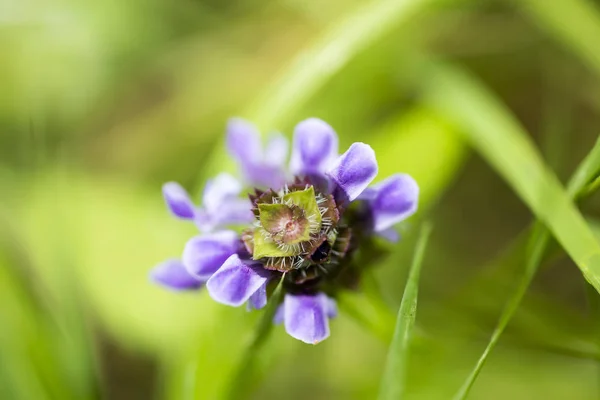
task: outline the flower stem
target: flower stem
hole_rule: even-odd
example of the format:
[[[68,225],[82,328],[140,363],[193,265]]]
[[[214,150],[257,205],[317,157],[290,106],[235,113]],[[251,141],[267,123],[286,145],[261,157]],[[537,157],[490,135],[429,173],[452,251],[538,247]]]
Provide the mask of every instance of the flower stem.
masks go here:
[[[283,274],[269,301],[249,343],[240,361],[233,372],[231,380],[225,389],[226,399],[236,400],[244,397],[244,394],[248,393],[251,385],[254,371],[255,362],[260,351],[270,336],[273,325],[273,320],[282,297],[282,284],[286,274]]]

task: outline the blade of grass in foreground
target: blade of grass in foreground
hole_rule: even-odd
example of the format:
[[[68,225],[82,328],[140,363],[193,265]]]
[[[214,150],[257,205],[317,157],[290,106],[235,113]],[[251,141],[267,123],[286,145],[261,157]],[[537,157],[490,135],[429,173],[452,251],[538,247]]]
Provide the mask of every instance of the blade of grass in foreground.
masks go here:
[[[252,376],[255,361],[262,347],[266,342],[269,337],[272,330],[274,318],[282,296],[282,285],[285,275],[284,273],[278,284],[271,296],[257,327],[254,333],[253,337],[242,358],[235,368],[234,373],[231,380],[225,389],[226,394],[225,398],[233,400],[237,400],[244,397],[244,394],[248,394]]]
[[[354,56],[393,29],[408,21],[412,17],[438,0],[386,0],[368,2],[354,12],[333,25],[315,44],[299,54],[288,69],[265,91],[263,99],[258,101],[255,110],[250,113],[258,124],[270,128],[275,126],[308,100],[334,75],[348,63]]]
[[[398,28],[434,4],[453,0],[375,0],[366,3],[336,21],[312,44],[296,56],[289,66],[284,69],[242,115],[247,117],[264,130],[277,129],[295,111],[302,106],[337,73],[349,63],[359,53],[382,38],[393,29]],[[223,170],[223,158],[221,152],[214,152],[203,169],[203,176],[210,176]]]
[[[570,180],[567,187],[567,191],[569,195],[573,200],[577,200],[579,198],[592,193],[589,186],[593,185],[595,180],[600,173],[600,135],[592,148],[592,149],[585,158],[579,165]]]
[[[489,163],[499,172],[536,216],[547,227],[580,269],[586,279],[600,292],[600,244],[558,180],[545,164],[526,133],[498,100],[475,80],[466,74],[446,66],[437,65],[431,67],[426,89],[426,98],[435,108],[454,120],[463,130],[464,135]]]
[[[418,288],[418,284],[422,262],[427,244],[432,228],[429,223],[425,223],[421,229],[420,236],[417,243],[415,253],[407,281],[399,310],[393,339],[388,353],[388,357],[378,399],[381,400],[394,400],[402,398],[405,387],[405,382],[407,367],[409,346],[416,315]]]
[[[459,391],[454,398],[455,400],[466,399],[473,385],[485,363],[489,355],[497,343],[524,296],[543,258],[550,237],[549,232],[542,224],[536,223],[531,236],[527,251],[527,259],[525,269],[522,277],[515,291],[508,301],[488,344],[473,370]]]
[[[466,399],[473,385],[491,352],[499,340],[501,335],[516,311],[545,255],[550,236],[548,229],[537,222],[534,226],[530,235],[525,268],[523,275],[501,315],[497,325],[487,346],[473,370],[455,397],[455,400]],[[590,152],[580,164],[570,180],[568,187],[569,195],[573,200],[586,191],[586,187],[600,171],[600,137]],[[597,291],[592,289],[597,296]]]
[[[531,281],[543,259],[551,233],[538,221],[534,226],[528,244],[525,269],[521,280],[506,306],[487,346],[472,372],[455,397],[455,399],[465,399],[473,385],[487,359],[524,296]],[[569,184],[566,199],[574,199],[586,193],[586,188],[598,173],[600,169],[600,139],[575,172]],[[481,153],[488,154],[492,149],[485,147],[500,143],[492,137],[485,137],[491,135],[487,130],[488,134],[481,132],[479,138],[470,138],[484,148]],[[500,108],[495,109],[491,96],[487,99],[489,103],[484,105],[489,110],[512,128],[516,126],[510,121],[510,117],[503,115]],[[498,169],[505,174],[509,181],[517,178],[508,171],[503,171],[500,165]],[[482,89],[475,87],[469,87],[477,94],[486,96]],[[525,154],[537,154],[526,149],[520,149]],[[505,159],[501,158],[490,162],[502,163]],[[544,167],[541,162],[534,161],[535,165]],[[518,183],[513,183],[519,193]],[[520,141],[523,145],[528,146],[527,142]],[[518,137],[512,139],[518,144]],[[484,128],[479,124],[475,123],[478,128]],[[519,131],[513,131],[518,135]],[[474,118],[470,117],[471,123]],[[467,81],[468,85],[473,83]],[[476,134],[471,132],[471,136]]]

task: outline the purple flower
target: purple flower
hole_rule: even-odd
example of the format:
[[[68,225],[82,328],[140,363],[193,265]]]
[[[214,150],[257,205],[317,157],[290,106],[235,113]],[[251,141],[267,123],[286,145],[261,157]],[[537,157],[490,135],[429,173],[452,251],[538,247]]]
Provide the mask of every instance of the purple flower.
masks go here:
[[[285,182],[286,177],[282,167],[287,156],[288,148],[288,142],[281,134],[274,134],[263,150],[259,133],[255,126],[244,120],[237,118],[233,118],[228,122],[227,131],[227,147],[230,153],[238,163],[244,177],[247,182],[252,185],[266,187],[281,187]]]
[[[151,280],[169,289],[177,291],[188,290],[195,290],[200,288],[206,282],[189,274],[181,261],[177,259],[169,259],[160,264],[153,269],[150,274]]]
[[[185,246],[182,258],[184,266],[189,274],[203,280],[208,280],[223,264],[229,257],[237,253],[242,248],[239,236],[234,231],[221,231],[215,233],[196,236],[189,240]]]
[[[169,182],[164,184],[162,189],[164,198],[168,208],[174,216],[183,219],[193,219],[196,213],[196,208],[190,198],[186,190],[177,183],[175,182]]]
[[[397,232],[393,230],[393,226],[409,217],[416,212],[418,204],[419,188],[415,180],[410,176],[406,174],[396,174],[369,188],[361,195],[361,199],[365,200],[372,214],[373,224],[373,230],[380,235],[393,241],[397,240]]]
[[[314,118],[310,118],[298,124],[295,129],[293,140],[293,146],[290,163],[290,172],[295,175],[304,175],[323,174],[330,169],[330,167],[338,157],[338,139],[336,133],[328,124],[321,120]]]
[[[241,198],[242,185],[230,175],[222,174],[208,182],[204,191],[202,206],[195,206],[186,191],[175,183],[164,184],[163,191],[168,207],[175,216],[194,221],[205,234],[192,237],[185,246],[181,260],[171,260],[151,272],[154,280],[174,290],[197,289],[205,283],[209,294],[215,301],[232,306],[247,305],[248,309],[262,309],[269,300],[269,283],[281,281],[285,295],[275,317],[275,322],[282,322],[289,336],[314,345],[330,335],[329,320],[337,315],[335,297],[339,290],[354,289],[362,271],[370,266],[352,261],[356,252],[382,251],[381,247],[372,244],[379,236],[391,241],[399,240],[394,226],[416,212],[419,190],[417,183],[407,174],[397,174],[369,187],[378,172],[376,157],[371,147],[364,143],[353,143],[343,155],[338,155],[338,138],[331,126],[318,119],[312,118],[298,124],[295,128],[289,170],[284,169],[288,148],[287,141],[280,135],[274,135],[263,148],[258,132],[253,125],[240,119],[230,119],[227,129],[228,150],[238,163],[245,181],[252,189],[248,192],[249,200]],[[241,233],[231,230],[217,230],[232,225],[241,227]]]
[[[343,197],[344,201],[353,201],[365,190],[377,174],[378,168],[374,152],[371,147],[363,143],[354,143],[346,152],[335,161],[333,166],[326,174],[336,185],[339,192]]]
[[[240,306],[252,298],[252,306],[256,308],[262,308],[266,303],[266,285],[270,277],[270,273],[266,271],[256,262],[240,259],[239,255],[231,255],[221,266],[207,281],[207,288],[211,296],[217,301],[224,304],[232,306]]]
[[[337,316],[337,306],[335,301],[323,293],[318,293],[314,294],[286,294],[284,302],[278,309],[274,322],[277,323],[284,323],[286,332],[291,336],[306,343],[312,344],[316,344],[326,339],[330,334],[329,323],[329,319]]]
[[[239,197],[243,186],[231,175],[223,173],[207,182],[203,194],[203,207],[196,206],[193,202],[185,189],[175,182],[169,182],[163,185],[163,195],[167,206],[173,215],[181,219],[193,220],[201,231],[209,232],[221,226],[230,225],[246,224],[253,221],[253,217],[248,200]]]

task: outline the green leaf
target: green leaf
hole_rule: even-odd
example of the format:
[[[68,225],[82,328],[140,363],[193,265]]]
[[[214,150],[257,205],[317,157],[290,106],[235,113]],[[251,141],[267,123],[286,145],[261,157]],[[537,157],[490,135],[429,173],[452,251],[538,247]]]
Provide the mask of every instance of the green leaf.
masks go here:
[[[525,131],[498,100],[475,80],[466,74],[448,67],[439,65],[431,68],[426,87],[426,99],[435,107],[462,127],[468,140],[507,181],[540,221],[544,223],[578,266],[587,280],[600,292],[600,247],[589,227],[557,179],[545,164]]]
[[[405,390],[405,385],[407,370],[409,346],[416,316],[417,301],[419,276],[424,255],[427,244],[431,231],[431,225],[426,223],[421,229],[420,236],[418,240],[413,260],[399,310],[393,339],[389,351],[386,365],[381,385],[379,396],[379,400],[392,400],[401,399]]]

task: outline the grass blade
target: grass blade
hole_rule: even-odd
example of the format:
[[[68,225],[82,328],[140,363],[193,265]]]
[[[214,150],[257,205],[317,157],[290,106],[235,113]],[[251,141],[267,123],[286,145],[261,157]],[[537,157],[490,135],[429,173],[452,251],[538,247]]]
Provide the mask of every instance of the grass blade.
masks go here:
[[[541,222],[547,227],[580,269],[584,277],[600,292],[600,244],[558,180],[547,167],[525,132],[506,109],[488,92],[472,78],[466,74],[448,67],[436,66],[426,88],[427,98],[437,109],[456,121],[470,142],[505,179]]]
[[[403,296],[399,310],[393,339],[388,353],[388,357],[381,385],[379,396],[379,400],[393,400],[402,398],[405,387],[405,382],[408,359],[408,352],[416,314],[419,275],[427,243],[432,229],[431,224],[425,223],[422,228],[411,267]]]
[[[567,187],[568,194],[574,200],[590,193],[590,186],[594,186],[594,181],[600,172],[600,135],[592,149],[585,158],[579,165],[573,175]]]
[[[532,145],[524,138],[524,134],[518,126],[486,92],[466,77],[451,71],[446,77],[453,81],[449,84],[462,86],[451,88],[452,96],[442,108],[447,111],[452,107],[456,113],[457,108],[463,111],[457,114],[462,117],[467,130],[465,134],[480,151],[507,179],[539,218],[548,217],[552,207],[567,208],[566,212],[583,219],[570,201],[585,193],[587,186],[595,177],[600,169],[600,139],[595,145],[573,174],[566,193],[562,189],[557,181],[546,168]],[[503,312],[488,344],[473,370],[454,399],[466,399],[484,364],[519,305],[544,257],[550,237],[550,231],[539,222],[534,225],[529,240],[524,273],[514,292],[510,298]],[[547,199],[549,203],[544,204],[535,192],[524,189],[532,174],[521,174],[506,164],[511,163],[533,166],[536,171],[535,177],[528,182],[534,189],[542,187],[544,192],[561,197],[557,200]],[[553,222],[553,229],[563,233],[567,233],[573,228],[562,223],[559,218]],[[470,113],[467,106],[471,101],[474,106],[474,113],[480,112],[479,116]],[[535,179],[546,179],[546,182],[535,182]],[[583,221],[584,232],[589,229]],[[480,116],[493,118],[484,121]],[[548,210],[541,210],[544,206],[548,206]],[[436,104],[440,105],[441,100],[437,99]],[[583,270],[584,274],[591,272]],[[480,105],[482,109],[477,110]]]
[[[497,343],[501,335],[520,304],[543,258],[550,237],[549,232],[544,226],[538,223],[534,228],[531,236],[526,258],[527,260],[523,276],[515,291],[508,301],[489,342],[483,353],[480,357],[475,367],[461,388],[454,398],[455,400],[466,399],[473,385],[491,352]]]
[[[280,75],[275,78],[241,115],[248,118],[264,131],[279,129],[285,120],[308,101],[335,75],[360,53],[392,31],[407,23],[414,17],[436,3],[448,2],[453,0],[373,0],[362,5],[333,23],[315,42],[299,53],[283,71]],[[204,167],[200,179],[223,171],[224,163],[222,152],[214,152]],[[233,162],[229,161],[229,168],[233,167]]]
[[[274,127],[307,101],[334,75],[341,69],[357,54],[395,28],[408,20],[420,11],[438,0],[387,0],[369,2],[331,27],[315,44],[299,54],[290,66],[281,76],[274,80],[272,85],[265,91],[263,98],[256,103],[255,110],[249,113],[258,124],[268,128]]]
[[[454,398],[455,400],[466,399],[474,383],[486,361],[522,300],[545,255],[549,239],[549,231],[538,222],[533,226],[529,241],[526,265],[522,279],[508,301],[507,305],[501,315],[498,323],[487,346],[470,375]],[[582,195],[586,190],[588,183],[594,179],[600,169],[600,136],[594,146],[575,171],[568,185],[569,196],[574,199]],[[586,288],[591,288],[597,297],[597,291],[586,283]],[[588,298],[593,298],[589,292]]]

